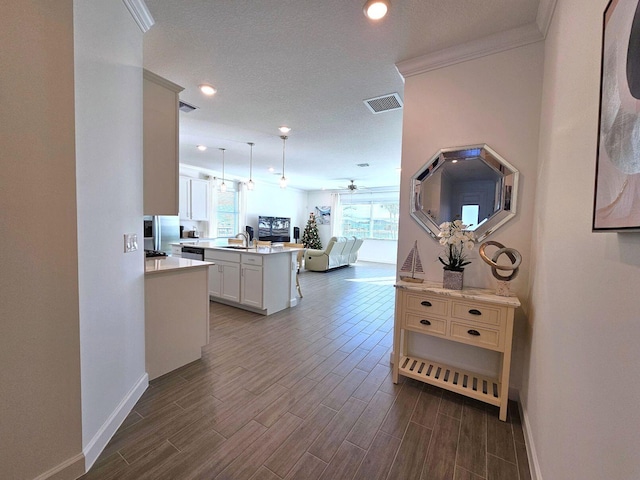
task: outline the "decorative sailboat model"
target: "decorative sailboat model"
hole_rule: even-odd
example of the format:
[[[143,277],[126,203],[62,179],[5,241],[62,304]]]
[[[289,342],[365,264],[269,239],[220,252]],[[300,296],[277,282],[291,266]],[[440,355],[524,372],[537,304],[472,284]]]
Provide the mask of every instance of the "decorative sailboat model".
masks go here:
[[[400,272],[411,273],[411,276],[405,275],[400,274],[400,279],[404,281],[415,283],[423,283],[424,280],[421,278],[416,278],[414,273],[424,273],[418,250],[417,244],[417,240],[416,240],[412,249],[401,267]]]

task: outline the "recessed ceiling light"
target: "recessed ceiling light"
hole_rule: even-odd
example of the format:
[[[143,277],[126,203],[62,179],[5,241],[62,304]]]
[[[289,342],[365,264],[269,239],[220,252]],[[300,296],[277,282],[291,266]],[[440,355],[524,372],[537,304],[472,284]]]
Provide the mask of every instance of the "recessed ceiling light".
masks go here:
[[[269,167],[268,171],[273,173],[274,172],[274,168],[273,167]]]
[[[280,126],[279,129],[280,132],[284,134],[289,133],[291,130],[291,128],[286,126]]]
[[[202,84],[200,85],[199,86],[199,90],[206,95],[210,96],[214,95],[217,91],[214,87],[208,84]]]
[[[205,145],[197,145],[197,149],[200,151],[204,151],[208,149],[207,148]]]
[[[389,9],[390,5],[390,0],[368,0],[364,6],[364,13],[366,17],[372,20],[378,20],[384,17],[387,13]]]

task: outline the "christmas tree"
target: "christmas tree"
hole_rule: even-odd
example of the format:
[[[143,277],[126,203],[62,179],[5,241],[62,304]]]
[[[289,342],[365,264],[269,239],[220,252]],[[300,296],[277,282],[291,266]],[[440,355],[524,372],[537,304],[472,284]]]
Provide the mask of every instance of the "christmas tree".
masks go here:
[[[305,248],[318,249],[318,250],[322,249],[322,245],[319,236],[318,229],[313,211],[310,216],[302,236],[302,242]]]

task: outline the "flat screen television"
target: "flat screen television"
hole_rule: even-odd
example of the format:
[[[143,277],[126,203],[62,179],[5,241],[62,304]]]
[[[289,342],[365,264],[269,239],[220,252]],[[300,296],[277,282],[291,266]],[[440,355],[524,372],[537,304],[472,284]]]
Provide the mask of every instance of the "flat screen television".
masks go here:
[[[258,233],[258,240],[262,241],[283,242],[290,242],[290,231],[291,219],[284,217],[259,216]]]

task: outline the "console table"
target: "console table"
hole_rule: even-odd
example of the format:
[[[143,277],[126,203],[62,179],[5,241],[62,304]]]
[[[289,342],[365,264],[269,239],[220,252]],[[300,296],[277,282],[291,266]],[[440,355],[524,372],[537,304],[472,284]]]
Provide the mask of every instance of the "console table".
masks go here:
[[[396,290],[393,360],[393,382],[398,383],[398,375],[402,375],[452,391],[500,407],[499,420],[506,421],[514,316],[514,309],[521,305],[516,296],[504,297],[495,295],[492,290],[478,289],[450,290],[442,288],[442,284],[427,282],[420,284],[399,281],[395,286]],[[497,378],[491,378],[477,373],[407,354],[407,331],[441,338],[501,353],[500,369]]]

